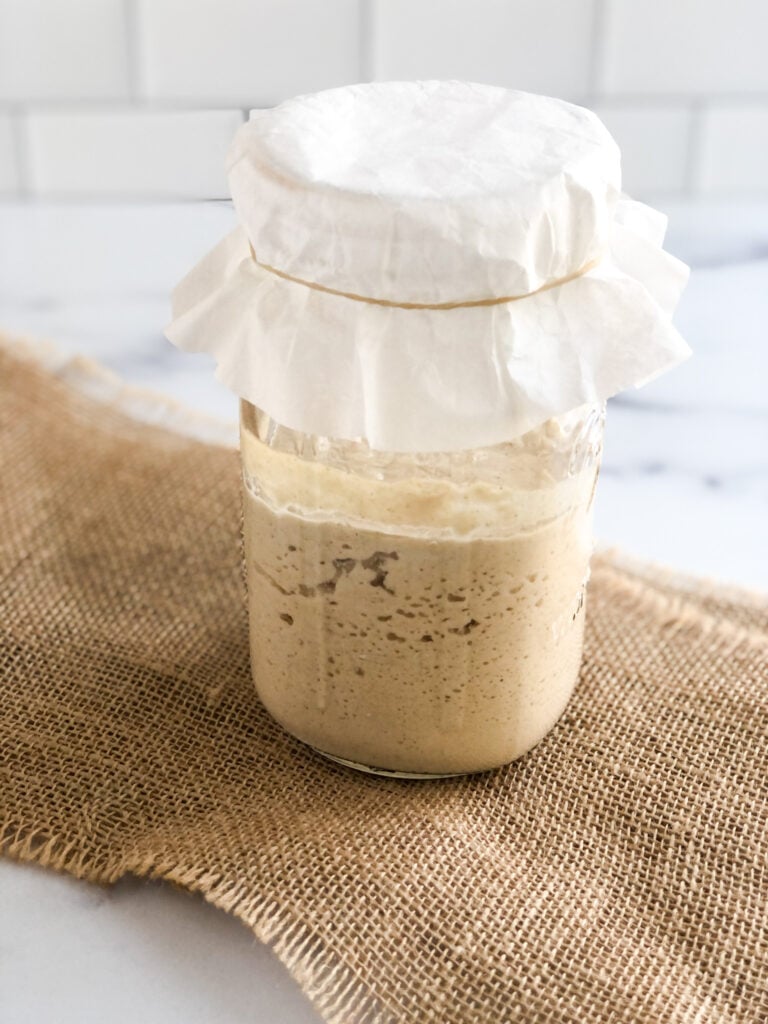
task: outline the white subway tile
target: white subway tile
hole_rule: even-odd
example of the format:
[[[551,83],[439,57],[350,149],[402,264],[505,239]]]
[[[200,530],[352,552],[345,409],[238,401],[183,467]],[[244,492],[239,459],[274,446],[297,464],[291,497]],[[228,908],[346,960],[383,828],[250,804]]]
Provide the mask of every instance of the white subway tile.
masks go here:
[[[0,113],[0,194],[14,193],[19,187],[18,163],[16,150],[14,126],[10,115]]]
[[[744,191],[752,191],[768,195],[768,106],[742,105],[716,105],[702,113],[700,160],[697,177],[697,184],[700,191],[707,194]]]
[[[269,105],[291,95],[357,81],[360,74],[360,30],[358,0],[194,0],[141,0],[139,8],[139,35],[142,58],[142,92],[152,98],[221,102],[248,107]]]
[[[0,98],[16,100],[41,99],[122,98],[128,95],[125,12],[123,0],[0,0]]]
[[[624,190],[639,197],[655,192],[682,192],[686,187],[687,165],[691,115],[686,105],[665,105],[605,103],[591,105],[616,140],[622,152],[622,174]]]
[[[94,112],[36,112],[30,115],[28,125],[31,187],[33,192],[43,195],[143,196],[193,198],[225,198],[228,194],[224,163],[229,142],[242,120],[241,111],[142,111],[120,109]]]
[[[609,93],[657,94],[676,93],[696,95],[768,90],[768,62],[765,49],[768,42],[768,11],[765,0],[730,0],[726,3],[702,0],[606,0],[600,82],[603,91]]]
[[[377,79],[408,79],[459,78],[570,98],[584,95],[588,91],[593,10],[592,0],[497,0],[373,0],[373,54],[374,74]]]
[[[0,203],[0,309],[18,305],[28,306],[43,294],[58,304],[89,299],[102,306],[118,296],[168,297],[173,286],[187,270],[235,226],[236,221],[231,202],[160,202],[148,200],[90,202],[43,200],[31,204]]]

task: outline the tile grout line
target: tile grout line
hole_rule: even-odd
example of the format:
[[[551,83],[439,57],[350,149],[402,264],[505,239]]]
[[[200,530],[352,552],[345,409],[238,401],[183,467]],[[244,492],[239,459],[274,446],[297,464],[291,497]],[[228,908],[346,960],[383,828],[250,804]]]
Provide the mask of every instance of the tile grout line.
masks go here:
[[[86,115],[107,113],[114,114],[181,113],[205,113],[228,112],[269,107],[274,105],[274,100],[255,101],[250,109],[243,107],[239,98],[226,103],[217,99],[208,101],[203,98],[188,100],[139,98],[135,100],[125,98],[101,97],[90,98],[81,96],[76,98],[56,99],[46,98],[15,101],[0,101],[0,114],[12,115],[20,110],[30,114],[55,115]]]
[[[373,52],[373,33],[374,29],[373,0],[358,0],[359,23],[358,44],[358,65],[361,82],[372,82],[374,69]]]
[[[701,170],[703,151],[703,132],[706,101],[701,99],[696,99],[691,102],[689,112],[689,121],[683,189],[685,195],[693,199],[698,199],[702,198],[701,179]]]
[[[683,92],[679,91],[663,92],[647,92],[612,90],[602,90],[600,99],[607,103],[659,106],[666,104],[681,104],[696,101],[715,101],[726,106],[765,106],[768,102],[768,92],[764,90],[733,92]]]
[[[589,62],[588,89],[591,101],[595,101],[603,96],[604,65],[606,42],[606,23],[607,19],[606,0],[593,0],[590,37],[589,44]]]
[[[18,100],[0,99],[0,113],[12,113],[21,108],[42,112],[87,112],[110,108],[145,112],[154,109],[162,111],[198,111],[243,109],[241,97],[234,97],[228,102],[220,98],[210,99],[203,96],[183,98],[168,97],[152,98],[138,95],[132,98],[89,96],[83,94],[73,97],[59,98],[51,96]],[[724,109],[746,107],[761,110],[768,108],[768,92],[738,93],[625,93],[588,90],[571,98],[571,102],[583,103],[598,102],[607,107],[618,106],[661,109],[670,105],[688,106],[715,103]],[[254,98],[253,109],[272,106],[277,101],[272,97]]]
[[[11,129],[15,156],[18,181],[17,193],[20,199],[28,199],[32,197],[33,191],[31,177],[31,157],[28,128],[28,122],[26,112],[22,106],[10,107]]]
[[[139,57],[139,23],[140,13],[137,4],[139,0],[123,0],[123,17],[125,32],[125,51],[128,82],[128,95],[130,101],[135,102],[139,97],[140,88]]]

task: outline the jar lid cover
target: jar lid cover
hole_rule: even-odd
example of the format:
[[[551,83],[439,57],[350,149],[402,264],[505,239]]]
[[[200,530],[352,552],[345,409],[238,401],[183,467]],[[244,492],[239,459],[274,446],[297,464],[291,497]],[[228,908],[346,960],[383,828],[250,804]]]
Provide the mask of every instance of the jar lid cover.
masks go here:
[[[350,86],[290,100],[271,110],[255,112],[234,139],[229,158],[230,186],[240,226],[177,287],[169,339],[183,348],[214,351],[221,380],[288,427],[320,435],[366,439],[375,448],[424,451],[472,447],[504,441],[582,403],[601,400],[662,371],[688,355],[688,349],[669,321],[687,270],[661,250],[663,217],[620,196],[619,150],[595,114],[564,101],[464,82],[397,82]]]

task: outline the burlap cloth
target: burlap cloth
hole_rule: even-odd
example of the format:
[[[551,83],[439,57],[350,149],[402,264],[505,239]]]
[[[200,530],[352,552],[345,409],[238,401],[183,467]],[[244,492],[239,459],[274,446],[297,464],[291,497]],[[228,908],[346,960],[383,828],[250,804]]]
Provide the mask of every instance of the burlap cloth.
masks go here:
[[[552,1022],[755,1022],[768,1020],[767,856],[768,850],[768,605],[759,599],[598,557],[590,587],[585,661],[576,696],[555,730],[523,760],[498,772],[434,783],[379,780],[328,764],[275,726],[259,704],[249,677],[246,610],[241,572],[239,471],[236,453],[131,419],[119,394],[101,403],[58,376],[5,352],[0,358],[1,610],[2,847],[7,854],[105,884],[129,874],[173,880],[237,916],[277,953],[329,1022]]]

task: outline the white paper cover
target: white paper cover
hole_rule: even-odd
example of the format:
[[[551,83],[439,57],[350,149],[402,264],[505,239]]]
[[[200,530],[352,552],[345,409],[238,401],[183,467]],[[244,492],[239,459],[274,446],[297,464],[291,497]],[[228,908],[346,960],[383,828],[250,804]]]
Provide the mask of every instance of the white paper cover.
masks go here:
[[[289,101],[270,111],[258,112],[237,134],[229,159],[231,189],[240,225],[181,281],[174,293],[169,339],[182,349],[213,353],[219,380],[288,427],[322,436],[366,439],[373,448],[396,451],[437,451],[483,446],[510,440],[558,414],[644,382],[683,360],[690,350],[670,322],[688,269],[660,248],[667,220],[660,214],[620,195],[619,150],[593,113],[558,100],[458,81],[351,86]],[[491,304],[411,308],[470,302]]]

